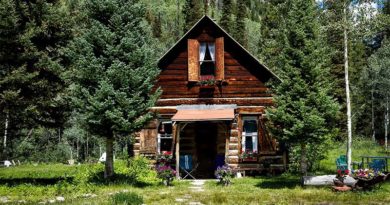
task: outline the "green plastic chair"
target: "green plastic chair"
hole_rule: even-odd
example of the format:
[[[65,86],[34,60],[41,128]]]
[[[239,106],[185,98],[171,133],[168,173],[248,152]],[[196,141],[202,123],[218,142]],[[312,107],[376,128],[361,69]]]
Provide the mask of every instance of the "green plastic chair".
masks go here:
[[[346,155],[340,155],[339,158],[336,159],[336,164],[337,170],[342,170],[342,171],[347,169],[348,166],[347,165]]]

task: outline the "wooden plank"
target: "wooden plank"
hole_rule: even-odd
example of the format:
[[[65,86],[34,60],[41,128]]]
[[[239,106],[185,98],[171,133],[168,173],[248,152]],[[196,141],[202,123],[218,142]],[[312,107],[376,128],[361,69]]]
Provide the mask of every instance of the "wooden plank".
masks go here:
[[[198,40],[194,39],[188,39],[188,81],[198,81],[199,79],[199,73],[200,69],[199,60],[199,44]]]
[[[179,168],[180,164],[179,165],[180,161],[180,143],[179,145],[180,139],[180,125],[179,123],[175,123],[176,129],[175,127],[176,133],[176,154],[175,152],[176,160],[176,178],[179,179],[180,179],[180,166]]]
[[[167,98],[165,99],[161,99],[157,101],[157,106],[174,106],[184,104],[236,104],[239,106],[268,106],[273,105],[273,100],[270,98],[240,98],[242,99],[234,98],[219,98],[221,99],[215,98],[197,98],[199,99],[193,98],[177,98],[171,99]]]
[[[217,80],[223,80],[225,75],[224,72],[225,74],[224,67],[225,69],[224,56],[224,38],[222,37],[218,37],[220,38],[216,38],[215,45],[215,54],[216,66],[216,70],[215,72],[216,76],[215,76]]]

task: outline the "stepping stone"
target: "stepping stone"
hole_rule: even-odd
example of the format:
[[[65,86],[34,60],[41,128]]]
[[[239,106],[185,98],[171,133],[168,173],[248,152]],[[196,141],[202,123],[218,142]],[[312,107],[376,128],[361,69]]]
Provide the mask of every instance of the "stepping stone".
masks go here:
[[[57,196],[59,197],[56,197],[56,200],[60,202],[66,201],[65,200],[65,198],[61,196]]]
[[[190,183],[193,185],[198,185],[199,186],[204,185],[205,181],[201,180],[203,181],[199,180],[195,180]]]
[[[189,205],[204,205],[200,202],[189,202]]]
[[[176,198],[175,201],[178,202],[183,202],[187,199],[177,198]]]
[[[187,194],[182,197],[188,199],[192,198],[192,196]]]

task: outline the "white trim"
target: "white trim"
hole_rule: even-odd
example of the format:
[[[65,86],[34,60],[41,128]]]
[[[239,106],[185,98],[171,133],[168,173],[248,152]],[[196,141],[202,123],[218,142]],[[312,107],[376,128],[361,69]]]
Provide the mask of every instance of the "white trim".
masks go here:
[[[255,116],[243,116],[242,119],[242,130],[243,128],[242,137],[242,151],[245,151],[246,147],[245,146],[246,137],[252,137],[252,139],[253,149],[250,151],[256,152],[254,151],[258,152],[258,129],[259,131],[258,122],[258,117],[257,115]],[[248,133],[244,132],[244,125],[245,121],[256,121],[257,132],[250,132]]]

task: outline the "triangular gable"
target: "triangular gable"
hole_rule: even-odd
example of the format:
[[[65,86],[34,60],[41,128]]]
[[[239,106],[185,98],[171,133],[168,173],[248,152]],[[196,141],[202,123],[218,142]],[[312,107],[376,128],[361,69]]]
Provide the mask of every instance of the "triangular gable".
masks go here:
[[[174,58],[177,50],[182,46],[186,46],[187,40],[193,36],[194,31],[207,25],[213,27],[216,33],[220,33],[225,39],[229,43],[242,53],[244,57],[256,65],[258,65],[258,69],[262,69],[272,77],[279,80],[281,79],[269,69],[250,53],[231,36],[223,29],[213,20],[209,16],[205,15],[180,39],[158,60],[158,65],[160,68],[164,67],[165,63],[169,62],[169,59]]]

